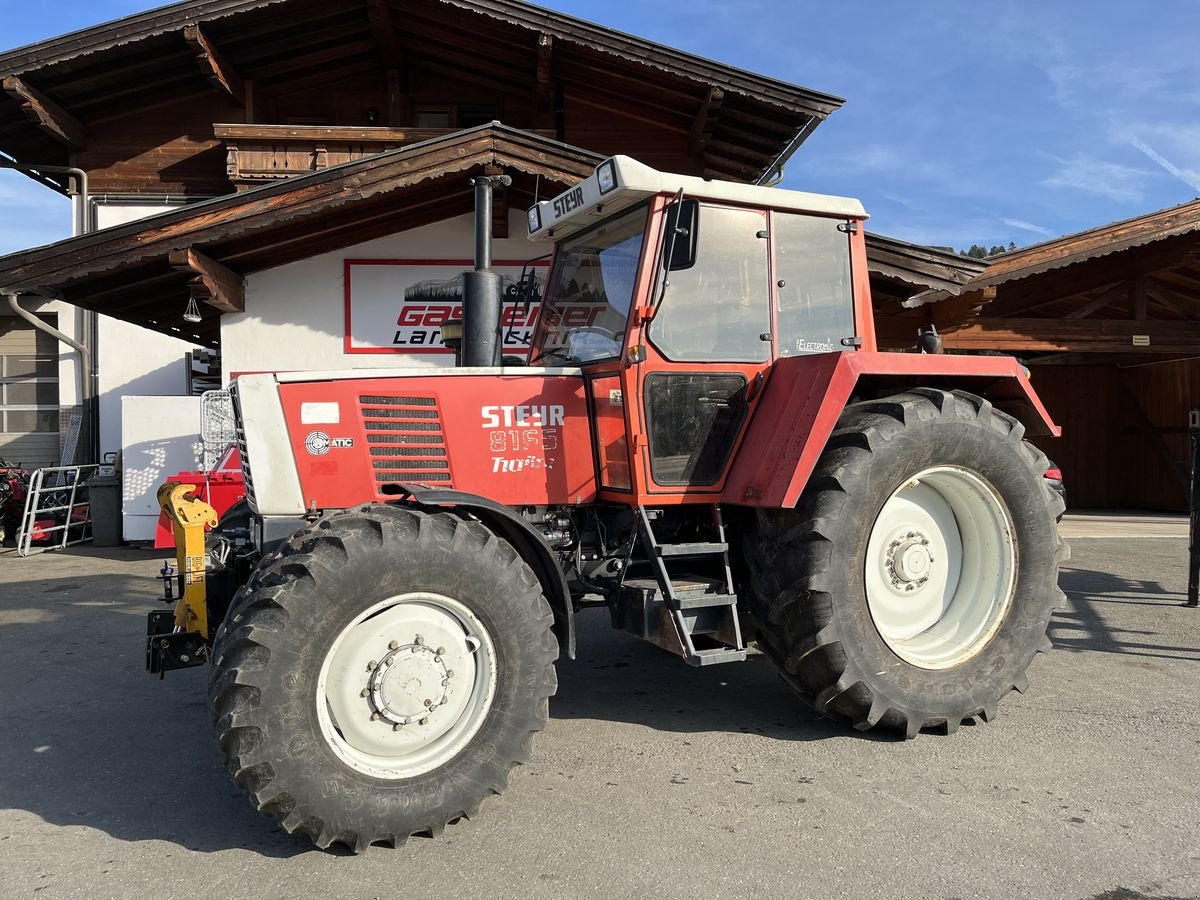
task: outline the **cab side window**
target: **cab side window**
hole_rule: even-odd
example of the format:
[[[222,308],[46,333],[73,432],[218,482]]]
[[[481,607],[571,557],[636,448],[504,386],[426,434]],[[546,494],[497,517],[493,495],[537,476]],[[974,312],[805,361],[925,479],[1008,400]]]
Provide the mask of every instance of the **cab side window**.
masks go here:
[[[649,338],[666,358],[677,361],[765,362],[769,357],[770,344],[762,337],[770,332],[768,246],[764,237],[767,225],[764,212],[704,205],[700,207],[696,261],[690,268],[670,272],[663,300],[650,325]]]
[[[788,356],[845,350],[842,339],[855,335],[853,294],[851,276],[849,235],[838,228],[846,223],[841,220],[789,213],[774,213],[772,230],[778,279],[776,319],[779,355]]]

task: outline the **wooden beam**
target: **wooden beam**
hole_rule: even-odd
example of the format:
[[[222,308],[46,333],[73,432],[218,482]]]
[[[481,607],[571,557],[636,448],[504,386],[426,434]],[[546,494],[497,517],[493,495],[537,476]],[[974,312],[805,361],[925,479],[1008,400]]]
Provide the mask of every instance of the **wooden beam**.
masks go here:
[[[535,117],[537,127],[544,128],[553,127],[555,118],[554,101],[554,93],[552,81],[552,65],[553,35],[541,32],[538,36],[538,53],[536,77],[536,88],[537,104]]]
[[[391,70],[400,70],[405,67],[404,53],[387,0],[366,0],[367,13],[372,33],[386,69]]]
[[[412,108],[409,83],[409,60],[397,29],[388,0],[366,0],[368,18],[372,34],[386,71],[387,97],[387,107],[386,122],[393,127],[403,127],[412,124]]]
[[[1156,279],[1147,279],[1147,289],[1151,297],[1177,315],[1186,320],[1195,320],[1200,314],[1200,308],[1197,308],[1197,298],[1181,293],[1175,286]]]
[[[709,140],[715,130],[719,113],[724,101],[724,91],[716,87],[710,87],[707,95],[699,110],[691,128],[689,136],[689,155],[699,158],[703,156]]]
[[[537,87],[539,96],[548,99],[551,93],[551,79],[553,36],[546,33],[539,33],[538,40]]]
[[[181,271],[194,273],[189,285],[192,298],[206,303],[223,312],[245,312],[244,282],[242,277],[225,266],[192,248],[182,250],[171,250],[168,255],[168,261],[171,267]]]
[[[1148,319],[1147,298],[1147,284],[1145,278],[1138,278],[1134,280],[1132,287],[1132,316],[1135,320],[1144,321]]]
[[[183,37],[191,49],[201,70],[207,79],[219,90],[223,92],[238,106],[246,106],[246,92],[243,80],[217,49],[202,30],[198,24],[186,24],[183,29]]]
[[[86,143],[87,131],[77,119],[49,98],[30,85],[19,76],[11,75],[4,77],[2,81],[3,91],[17,101],[25,115],[53,138],[73,149],[81,148]]]
[[[394,128],[402,127],[412,123],[411,104],[407,87],[407,76],[405,72],[398,69],[389,69],[386,74],[388,101],[387,118],[388,124]]]
[[[981,318],[970,324],[943,334],[946,349],[980,350],[1139,353],[1190,353],[1200,351],[1200,323],[1171,321],[1096,320]],[[1134,345],[1134,336],[1149,338],[1149,344]],[[889,321],[885,319],[876,324],[882,325]]]
[[[1129,283],[1121,283],[1105,291],[1082,306],[1066,314],[1063,318],[1070,319],[1082,319],[1087,317],[1118,299],[1124,298],[1129,289]]]

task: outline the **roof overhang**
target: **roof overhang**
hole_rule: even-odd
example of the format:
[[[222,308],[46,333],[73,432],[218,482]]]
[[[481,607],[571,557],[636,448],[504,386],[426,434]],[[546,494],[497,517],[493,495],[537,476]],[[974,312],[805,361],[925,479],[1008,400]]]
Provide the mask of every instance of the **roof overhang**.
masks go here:
[[[879,329],[882,339],[911,331],[914,323],[936,325],[953,349],[1053,354],[1064,359],[1075,353],[1091,354],[1116,353],[1133,358],[1151,353],[1181,355],[1200,353],[1200,199],[1177,206],[1058,238],[990,258],[986,267],[952,290],[937,288],[912,296],[902,304],[906,310]]]
[[[589,176],[601,158],[590,152],[494,123],[335,167],[0,258],[0,290],[53,297],[184,339],[216,344],[221,312],[236,311],[236,301],[212,292],[212,287],[270,268],[467,213],[474,209],[470,174],[500,172],[514,174],[513,201],[523,207],[533,200],[535,190],[556,190]],[[182,318],[187,299],[200,289],[202,322],[187,323]]]
[[[568,105],[627,114],[656,130],[685,139],[715,176],[751,182],[770,170],[775,161],[844,102],[841,98],[749,72],[516,0],[322,0],[187,0],[0,54],[0,77],[9,79],[0,93],[0,149],[24,162],[60,163],[88,140],[88,129],[179,99],[218,91],[236,106],[244,103],[243,81],[259,86],[329,83],[384,68],[386,59],[398,58],[433,77],[467,80],[505,93],[546,91],[549,78],[562,85]]]

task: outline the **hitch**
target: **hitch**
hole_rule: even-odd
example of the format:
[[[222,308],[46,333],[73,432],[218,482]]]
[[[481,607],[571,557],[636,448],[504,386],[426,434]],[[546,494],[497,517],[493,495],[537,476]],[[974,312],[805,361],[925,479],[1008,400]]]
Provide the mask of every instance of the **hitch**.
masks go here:
[[[178,577],[168,562],[160,572],[165,602],[173,600],[173,583],[177,576],[180,583],[180,596],[173,612],[160,611],[148,613],[146,656],[147,671],[161,676],[168,670],[201,665],[207,660],[209,652],[209,625],[207,607],[205,530],[216,526],[219,518],[211,505],[195,496],[195,486],[167,481],[159,490],[157,495],[160,506],[172,523],[176,544]]]
[[[165,679],[165,671],[202,665],[208,660],[208,647],[206,639],[197,632],[180,632],[175,630],[175,613],[170,611],[156,611],[148,613],[146,656],[146,669],[151,674],[156,674]]]

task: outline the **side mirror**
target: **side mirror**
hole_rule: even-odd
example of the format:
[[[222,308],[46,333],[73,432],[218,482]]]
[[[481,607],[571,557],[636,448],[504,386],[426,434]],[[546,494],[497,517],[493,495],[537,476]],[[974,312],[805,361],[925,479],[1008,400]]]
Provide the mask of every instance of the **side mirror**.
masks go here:
[[[699,202],[695,199],[684,198],[676,201],[668,208],[666,219],[667,263],[666,267],[668,271],[678,271],[690,268],[696,264],[699,229]]]

